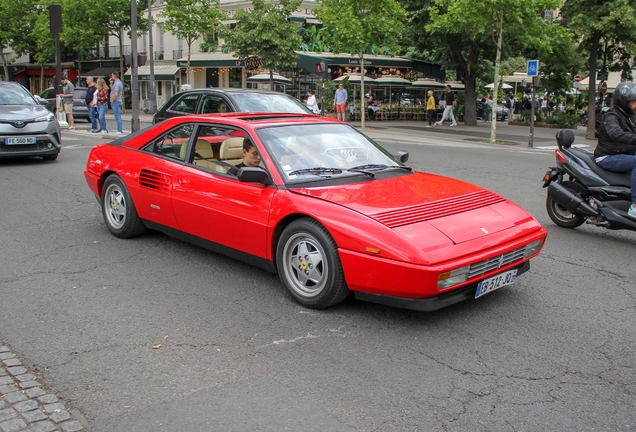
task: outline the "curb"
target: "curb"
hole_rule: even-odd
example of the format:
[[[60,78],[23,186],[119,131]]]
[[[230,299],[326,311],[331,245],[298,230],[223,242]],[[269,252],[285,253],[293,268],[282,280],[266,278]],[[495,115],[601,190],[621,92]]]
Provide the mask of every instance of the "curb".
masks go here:
[[[24,431],[22,430],[49,432],[74,432],[86,430],[87,426],[87,421],[78,411],[69,409],[66,404],[55,395],[44,390],[39,380],[39,374],[28,370],[17,356],[13,353],[9,347],[0,343],[0,360],[2,364],[0,368],[0,430],[5,431]]]

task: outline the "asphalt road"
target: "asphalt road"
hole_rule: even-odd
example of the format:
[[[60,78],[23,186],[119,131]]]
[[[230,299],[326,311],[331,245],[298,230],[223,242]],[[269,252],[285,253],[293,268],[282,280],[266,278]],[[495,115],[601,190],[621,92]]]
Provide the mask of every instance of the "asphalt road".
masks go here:
[[[118,240],[107,232],[96,200],[85,185],[82,172],[89,149],[97,141],[66,134],[65,148],[56,163],[38,160],[0,161],[0,237],[4,252],[0,272],[0,340],[12,347],[30,369],[41,372],[44,385],[89,419],[91,431],[210,431],[214,430],[393,431],[636,430],[635,351],[636,319],[636,271],[633,262],[636,232],[612,232],[587,225],[571,231],[558,228],[546,217],[541,177],[554,159],[553,152],[516,146],[492,146],[441,138],[430,132],[407,136],[379,130],[370,133],[391,150],[408,149],[414,168],[468,180],[498,192],[525,207],[550,231],[544,252],[511,287],[432,313],[420,313],[350,300],[322,312],[300,308],[284,290],[277,276],[154,232],[133,240]]]

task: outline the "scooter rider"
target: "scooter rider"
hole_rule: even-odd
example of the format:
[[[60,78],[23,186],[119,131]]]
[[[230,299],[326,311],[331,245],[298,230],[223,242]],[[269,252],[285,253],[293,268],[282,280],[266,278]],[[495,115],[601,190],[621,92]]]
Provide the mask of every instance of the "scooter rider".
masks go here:
[[[636,96],[636,84],[623,82],[617,85],[613,96],[614,106],[605,113],[603,121],[598,129],[598,143],[594,153],[596,162],[600,167],[609,171],[623,173],[631,172],[632,204],[627,212],[629,217],[636,219]]]

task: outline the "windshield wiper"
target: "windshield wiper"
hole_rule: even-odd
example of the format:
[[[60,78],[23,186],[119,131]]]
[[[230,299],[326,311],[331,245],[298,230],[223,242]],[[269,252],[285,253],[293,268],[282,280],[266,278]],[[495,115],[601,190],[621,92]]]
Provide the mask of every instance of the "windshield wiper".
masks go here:
[[[368,164],[366,165],[362,165],[351,168],[346,171],[353,172],[358,172],[366,175],[371,178],[375,177],[374,171],[379,171],[389,169],[400,169],[408,171],[412,171],[412,168],[407,166],[389,166],[382,164]]]
[[[341,174],[342,170],[337,168],[315,167],[314,168],[310,168],[295,170],[288,173],[287,175],[309,174],[320,173],[326,173]]]

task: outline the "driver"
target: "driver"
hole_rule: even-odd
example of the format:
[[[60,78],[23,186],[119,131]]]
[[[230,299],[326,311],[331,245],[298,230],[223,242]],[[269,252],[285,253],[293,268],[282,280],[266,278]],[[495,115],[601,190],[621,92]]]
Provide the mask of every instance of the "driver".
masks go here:
[[[636,84],[623,82],[617,85],[613,96],[614,106],[605,113],[603,121],[598,130],[598,143],[594,153],[596,162],[600,167],[609,171],[623,173],[631,172],[632,204],[627,213],[629,217],[636,219]]]
[[[245,137],[243,141],[243,158],[242,162],[236,165],[229,170],[230,173],[236,175],[239,169],[245,167],[260,167],[261,161],[262,160],[256,148],[249,137]]]

